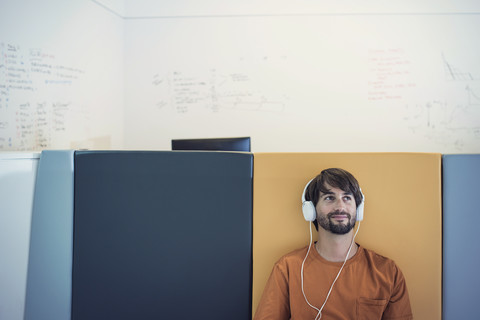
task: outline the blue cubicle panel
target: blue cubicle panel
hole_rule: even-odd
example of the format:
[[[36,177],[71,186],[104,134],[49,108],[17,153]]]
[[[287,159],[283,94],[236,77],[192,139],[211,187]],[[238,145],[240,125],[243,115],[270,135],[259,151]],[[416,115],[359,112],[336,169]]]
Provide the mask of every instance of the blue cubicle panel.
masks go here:
[[[243,319],[251,319],[252,217],[252,154],[221,152],[75,152],[75,202],[72,319]]]
[[[71,315],[72,263],[72,257],[74,184],[73,165],[73,151],[42,151],[38,165],[33,204],[30,238],[30,243],[27,278],[27,287],[25,303],[25,320],[69,320]]]
[[[447,320],[466,319],[478,319],[478,291],[480,287],[480,256],[478,252],[478,231],[480,223],[479,197],[480,193],[480,155],[443,155],[443,162],[443,298],[443,319]]]

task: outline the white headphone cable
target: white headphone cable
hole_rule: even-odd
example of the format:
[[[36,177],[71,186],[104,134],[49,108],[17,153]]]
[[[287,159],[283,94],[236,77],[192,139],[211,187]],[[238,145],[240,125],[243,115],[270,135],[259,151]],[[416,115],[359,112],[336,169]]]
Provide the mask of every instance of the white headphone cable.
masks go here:
[[[321,308],[320,309],[312,305],[308,300],[305,294],[304,289],[304,278],[303,274],[304,264],[307,258],[311,248],[312,242],[312,230],[311,225],[309,222],[310,238],[310,244],[306,255],[302,263],[301,272],[301,286],[303,295],[308,305],[312,308],[318,311],[317,316],[316,314],[315,320],[321,319],[322,315],[322,311],[327,302],[330,295],[333,289],[334,285],[339,277],[347,261],[352,248],[354,243],[355,238],[360,228],[361,221],[358,221],[358,226],[351,243],[349,249],[347,253],[344,261],[340,269],[329,290],[326,298]]]
[[[307,253],[302,263],[301,270],[301,287],[304,298],[308,305],[312,308],[316,310],[320,313],[321,313],[321,310],[311,304],[308,300],[305,294],[304,289],[304,277],[303,272],[304,268],[304,264],[307,258],[311,248],[312,244],[312,230],[311,223],[307,223],[309,224],[310,238],[310,243],[308,248]]]

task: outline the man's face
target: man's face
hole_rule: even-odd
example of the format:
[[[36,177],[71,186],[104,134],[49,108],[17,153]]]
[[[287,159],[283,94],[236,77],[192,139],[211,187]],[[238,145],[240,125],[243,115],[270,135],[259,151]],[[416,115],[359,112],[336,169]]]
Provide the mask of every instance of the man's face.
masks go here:
[[[356,203],[353,194],[344,191],[338,188],[331,187],[328,184],[325,186],[328,191],[327,193],[320,192],[319,200],[316,206],[317,218],[318,223],[322,228],[335,234],[345,234],[352,230],[356,221]]]

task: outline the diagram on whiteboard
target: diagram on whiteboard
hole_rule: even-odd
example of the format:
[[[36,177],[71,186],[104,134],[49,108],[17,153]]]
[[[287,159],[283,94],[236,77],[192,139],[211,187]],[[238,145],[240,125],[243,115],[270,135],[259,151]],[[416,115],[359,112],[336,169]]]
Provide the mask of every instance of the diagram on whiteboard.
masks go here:
[[[449,145],[453,146],[458,150],[462,150],[463,144],[470,144],[474,141],[480,142],[480,101],[475,104],[465,103],[467,104],[450,104],[444,101],[434,100],[428,102],[412,105],[405,105],[405,115],[404,119],[409,129],[412,133],[419,134],[440,145]]]
[[[468,96],[468,103],[469,105],[473,105],[480,106],[480,89],[476,90],[472,89],[468,84],[465,89],[466,89]]]
[[[480,144],[480,71],[477,64],[471,62],[447,57],[445,53],[441,52],[437,66],[439,71],[443,71],[445,77],[440,89],[435,91],[428,88],[422,92],[417,92],[416,96],[412,95],[409,101],[404,101],[403,116],[404,123],[410,132],[417,136],[425,138],[438,145],[446,147],[451,147],[460,152],[468,145]],[[452,58],[455,54],[450,54]]]
[[[445,76],[447,81],[479,81],[480,79],[480,73],[475,73],[468,70],[463,70],[454,64],[449,62],[443,53],[442,54],[442,60],[443,58]]]
[[[155,93],[157,97],[156,106],[158,109],[168,108],[177,113],[185,113],[202,111],[218,112],[226,110],[239,110],[265,112],[284,112],[288,100],[288,96],[284,94],[279,94],[278,91],[267,92],[264,85],[258,85],[259,80],[244,72],[220,72],[215,69],[211,69],[207,72],[199,73],[192,72],[174,71],[169,72],[164,75],[154,74],[152,78],[152,84],[155,89]]]

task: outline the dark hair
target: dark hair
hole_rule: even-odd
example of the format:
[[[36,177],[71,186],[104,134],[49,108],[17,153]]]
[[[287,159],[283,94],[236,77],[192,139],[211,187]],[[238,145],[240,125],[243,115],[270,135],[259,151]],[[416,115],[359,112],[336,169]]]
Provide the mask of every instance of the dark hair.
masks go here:
[[[338,188],[346,192],[350,192],[354,196],[357,207],[362,203],[362,194],[358,182],[354,176],[346,170],[338,168],[330,168],[324,170],[311,181],[305,193],[305,201],[312,201],[316,207],[320,197],[320,192],[327,193],[326,183],[327,184],[332,187]],[[318,231],[318,225],[316,220],[313,223]]]

